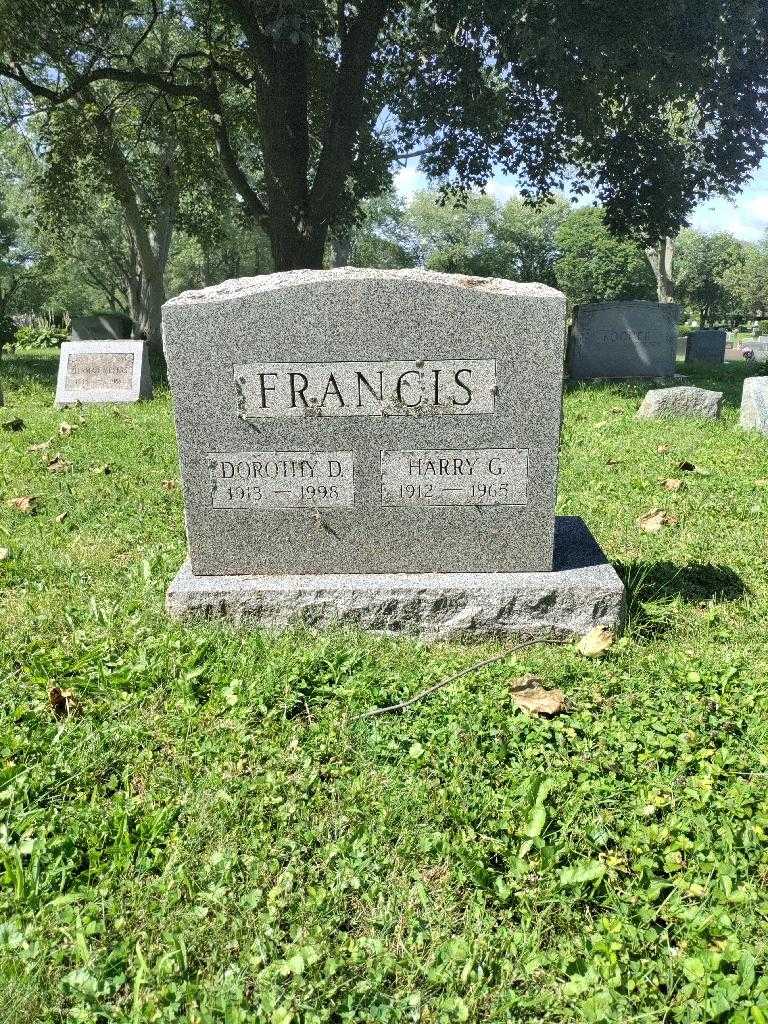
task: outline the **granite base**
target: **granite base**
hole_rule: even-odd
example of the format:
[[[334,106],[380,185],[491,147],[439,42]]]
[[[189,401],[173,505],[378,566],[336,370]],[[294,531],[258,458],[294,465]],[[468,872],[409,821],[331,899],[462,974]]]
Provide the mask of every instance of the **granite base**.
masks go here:
[[[583,521],[575,516],[556,518],[554,570],[550,572],[487,573],[363,574],[193,576],[187,560],[167,590],[166,611],[176,619],[223,619],[252,628],[280,629],[302,624],[312,628],[351,627],[389,634],[412,635],[428,639],[480,639],[493,636],[556,637],[582,636],[598,624],[620,631],[625,617],[625,587]]]

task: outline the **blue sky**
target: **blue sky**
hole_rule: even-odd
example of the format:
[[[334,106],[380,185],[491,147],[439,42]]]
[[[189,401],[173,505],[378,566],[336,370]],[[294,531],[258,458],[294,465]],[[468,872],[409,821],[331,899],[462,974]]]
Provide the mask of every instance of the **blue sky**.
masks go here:
[[[714,198],[698,207],[691,218],[691,226],[706,232],[727,231],[746,241],[757,241],[768,232],[768,157],[766,157],[757,170],[752,180],[734,200]],[[415,164],[411,163],[396,174],[395,183],[399,192],[406,197],[427,186],[427,181],[417,170]],[[500,175],[490,181],[485,191],[503,201],[516,193],[515,181],[512,177]]]

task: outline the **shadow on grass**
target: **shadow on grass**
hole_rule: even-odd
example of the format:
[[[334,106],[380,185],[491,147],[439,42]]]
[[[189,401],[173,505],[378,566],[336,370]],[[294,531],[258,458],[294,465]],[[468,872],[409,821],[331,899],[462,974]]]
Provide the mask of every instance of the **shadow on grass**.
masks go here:
[[[22,351],[18,352],[3,352],[0,364],[0,373],[5,387],[12,389],[18,389],[31,380],[51,388],[55,387],[59,360],[58,350],[47,350],[43,352]]]
[[[628,615],[633,626],[646,634],[657,635],[669,628],[664,607],[679,604],[703,604],[709,601],[736,601],[748,592],[740,576],[729,567],[707,563],[694,563],[682,566],[669,562],[648,563],[647,562],[618,563],[616,568],[626,587]]]
[[[618,399],[634,399],[639,403],[649,390],[670,386],[695,386],[723,392],[724,405],[736,409],[740,408],[744,380],[749,377],[768,375],[768,365],[743,362],[726,363],[719,367],[701,363],[686,364],[678,361],[677,372],[688,377],[687,381],[660,383],[651,378],[646,380],[630,379],[604,379],[589,381],[569,381],[566,388],[569,393],[585,391]]]

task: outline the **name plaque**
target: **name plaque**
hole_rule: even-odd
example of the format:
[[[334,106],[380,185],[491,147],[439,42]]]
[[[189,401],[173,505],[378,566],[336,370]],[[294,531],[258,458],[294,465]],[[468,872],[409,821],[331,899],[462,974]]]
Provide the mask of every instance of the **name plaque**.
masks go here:
[[[237,364],[232,368],[238,393],[240,416],[247,421],[269,418],[298,418],[312,416],[400,416],[493,414],[496,394],[496,361],[491,359],[446,359],[442,360],[408,360]]]
[[[133,384],[134,355],[130,353],[100,353],[71,353],[67,359],[65,379],[65,388],[73,390],[130,390]]]
[[[211,482],[211,503],[213,508],[228,509],[328,508],[353,507],[354,501],[353,456],[351,452],[272,451],[261,452],[212,453],[207,458]]]
[[[528,449],[465,449],[459,450],[381,451],[381,504],[388,506],[406,505],[417,506],[478,505],[525,505],[527,501],[528,469]]]

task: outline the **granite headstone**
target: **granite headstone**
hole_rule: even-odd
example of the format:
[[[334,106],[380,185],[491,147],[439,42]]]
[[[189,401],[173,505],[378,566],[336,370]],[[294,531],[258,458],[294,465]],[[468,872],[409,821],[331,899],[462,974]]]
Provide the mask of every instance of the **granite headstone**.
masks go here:
[[[748,378],[744,381],[740,414],[740,424],[743,429],[759,432],[768,436],[768,376],[757,376]]]
[[[561,619],[560,632],[574,632],[598,619],[616,625],[623,609],[623,588],[580,520],[563,522],[558,529],[560,551],[555,551],[555,503],[562,393],[564,296],[545,286],[421,271],[383,271],[343,268],[329,271],[296,271],[234,281],[174,298],[164,306],[164,340],[179,443],[190,559],[168,591],[167,605],[172,614],[228,614],[280,626],[297,616],[321,625],[337,616],[371,628],[425,632],[516,632],[529,606],[532,619]]]
[[[112,339],[121,340],[130,337],[132,325],[131,319],[120,313],[73,317],[70,332],[70,340],[75,341]]]
[[[700,329],[689,334],[686,340],[685,363],[698,362],[719,365],[724,363],[727,337],[725,330],[715,329]]]
[[[677,330],[680,308],[675,304],[650,302],[645,299],[587,304],[575,307],[568,348],[568,372],[573,379],[582,380],[606,378],[656,377],[673,377],[676,366]]]
[[[55,404],[59,406],[77,403],[129,403],[152,397],[152,384],[146,344],[142,341],[119,340],[115,341],[88,341],[66,342],[62,344],[58,372]]]

